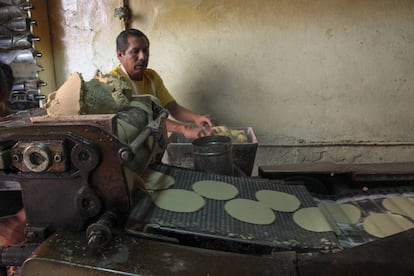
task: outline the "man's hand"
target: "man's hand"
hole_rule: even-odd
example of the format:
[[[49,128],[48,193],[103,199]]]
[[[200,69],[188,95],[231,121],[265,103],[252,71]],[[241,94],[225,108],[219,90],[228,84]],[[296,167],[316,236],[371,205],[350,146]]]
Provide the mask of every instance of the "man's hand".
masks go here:
[[[212,116],[208,115],[201,115],[190,111],[180,106],[174,101],[174,102],[168,104],[167,108],[175,120],[167,119],[166,121],[167,131],[174,133],[179,133],[183,135],[188,139],[194,139],[206,136],[209,136],[213,134],[213,128],[216,124],[215,120]],[[192,122],[191,126],[186,122]]]
[[[13,216],[4,217],[0,219],[0,246],[12,245],[16,245],[21,243],[25,240],[24,234],[25,224],[26,218],[24,209],[21,209],[18,213]]]
[[[213,127],[216,125],[215,119],[210,115],[200,115],[196,117],[194,121],[195,122],[197,126],[204,127],[212,128]]]
[[[185,128],[183,134],[187,139],[196,139],[201,137],[208,136],[212,135],[212,128],[208,127],[196,126],[185,126]]]

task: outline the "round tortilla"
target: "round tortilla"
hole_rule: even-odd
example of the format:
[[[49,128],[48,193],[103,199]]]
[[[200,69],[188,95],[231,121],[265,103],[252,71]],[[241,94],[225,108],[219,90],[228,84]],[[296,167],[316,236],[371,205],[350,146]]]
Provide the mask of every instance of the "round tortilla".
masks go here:
[[[167,189],[169,190],[164,190],[154,193],[152,196],[153,201],[156,206],[162,209],[170,211],[187,213],[188,212],[194,212],[202,208],[205,204],[205,200],[199,195],[194,192],[186,190],[180,189]]]
[[[393,213],[398,214],[404,215],[411,218],[414,218],[414,198],[396,197],[392,197],[394,198],[385,198],[382,202],[383,207]]]
[[[376,237],[382,238],[388,236],[404,231],[409,229],[414,228],[414,223],[403,217],[399,215],[391,214],[378,213],[370,215],[365,219],[363,223],[363,227],[366,232]]]
[[[318,207],[324,211],[326,215],[330,216],[334,221],[338,223],[349,224],[354,224],[358,222],[361,217],[361,213],[360,209],[355,206],[351,204],[341,204],[333,202],[334,203],[322,202],[318,204]]]
[[[296,224],[305,229],[309,231],[318,232],[334,231],[334,230],[320,209],[316,207],[310,207],[308,208],[304,208],[297,211],[293,214],[293,219]]]
[[[257,200],[266,206],[273,209],[273,210],[285,212],[292,212],[298,209],[301,203],[297,197],[293,195],[286,193],[270,190],[261,190],[256,192],[256,196]]]
[[[148,169],[143,173],[142,177],[144,181],[145,186],[147,190],[161,190],[166,189],[170,187],[175,184],[175,179],[169,175],[159,172]]]
[[[200,195],[210,199],[221,200],[228,200],[233,198],[237,196],[239,192],[237,188],[233,185],[223,182],[219,181],[207,180],[198,181],[193,184],[192,187],[193,190]]]
[[[247,199],[242,199],[239,198],[228,201],[224,206],[225,210],[229,215],[238,220],[249,223],[253,224],[257,224],[261,225],[270,224],[274,222],[276,218],[274,212],[269,208],[265,206],[259,202]]]

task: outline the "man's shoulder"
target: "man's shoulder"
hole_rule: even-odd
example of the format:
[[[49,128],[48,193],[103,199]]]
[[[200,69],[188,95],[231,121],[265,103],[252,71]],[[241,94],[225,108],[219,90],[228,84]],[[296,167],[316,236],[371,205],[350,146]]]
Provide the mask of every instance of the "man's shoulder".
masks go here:
[[[156,77],[160,78],[159,74],[153,69],[149,68],[148,67],[145,71],[146,74],[150,77]]]
[[[115,75],[122,75],[123,72],[120,66],[119,65],[115,67],[110,71],[109,70],[108,74]]]

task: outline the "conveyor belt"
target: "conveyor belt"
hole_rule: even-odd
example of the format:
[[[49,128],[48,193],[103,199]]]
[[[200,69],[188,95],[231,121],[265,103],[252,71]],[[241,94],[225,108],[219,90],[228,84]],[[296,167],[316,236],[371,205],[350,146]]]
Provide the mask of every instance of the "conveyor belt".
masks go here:
[[[369,234],[364,230],[363,225],[365,218],[372,214],[382,213],[387,214],[393,214],[382,205],[382,201],[386,198],[399,197],[414,198],[414,187],[406,187],[393,187],[374,189],[365,192],[359,191],[350,192],[337,196],[319,196],[319,198],[315,197],[315,200],[319,202],[330,202],[334,201],[340,204],[351,204],[358,208],[361,212],[361,219],[355,224],[343,224],[337,223],[338,227],[342,233],[337,237],[342,247],[349,248],[373,241],[379,238]],[[403,216],[408,220],[414,223],[414,217]]]
[[[158,208],[149,200],[140,200],[131,213],[129,224],[130,229],[178,238],[182,244],[187,239],[197,240],[202,243],[203,239],[216,242],[214,246],[231,246],[234,250],[235,244],[247,244],[250,251],[258,248],[270,248],[274,250],[285,250],[290,249],[302,252],[317,251],[330,251],[340,247],[334,232],[324,232],[320,233],[304,230],[295,223],[292,218],[292,213],[276,212],[276,221],[269,225],[256,225],[239,221],[233,218],[225,212],[224,207],[225,201],[206,199],[206,205],[198,211],[193,213],[179,213],[167,211]],[[271,181],[260,179],[219,175],[200,172],[188,169],[162,165],[150,168],[170,175],[175,178],[176,183],[173,188],[191,190],[191,186],[194,182],[202,180],[214,180],[226,182],[235,185],[239,190],[238,198],[243,198],[255,200],[255,191],[266,189],[289,193],[296,196],[301,202],[300,208],[313,207],[316,203],[303,185],[285,185],[283,181]]]

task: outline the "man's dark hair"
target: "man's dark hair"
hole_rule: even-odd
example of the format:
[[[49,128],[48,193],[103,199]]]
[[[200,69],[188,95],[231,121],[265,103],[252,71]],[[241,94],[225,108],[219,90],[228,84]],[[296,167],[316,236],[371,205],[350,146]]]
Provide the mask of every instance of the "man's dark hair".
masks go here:
[[[149,40],[147,36],[141,31],[136,29],[128,29],[123,31],[118,35],[118,36],[116,40],[116,47],[117,51],[119,51],[123,53],[127,50],[129,46],[128,39],[129,36],[144,37],[148,44],[149,47]]]

